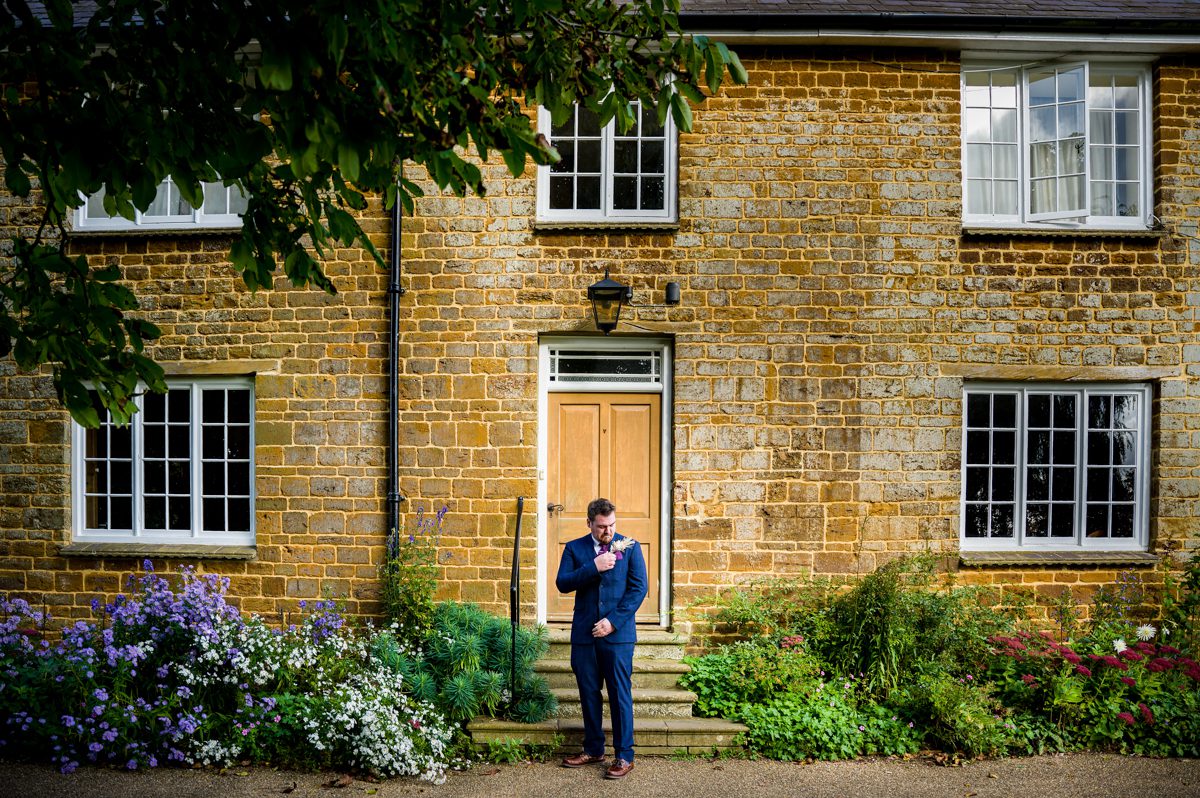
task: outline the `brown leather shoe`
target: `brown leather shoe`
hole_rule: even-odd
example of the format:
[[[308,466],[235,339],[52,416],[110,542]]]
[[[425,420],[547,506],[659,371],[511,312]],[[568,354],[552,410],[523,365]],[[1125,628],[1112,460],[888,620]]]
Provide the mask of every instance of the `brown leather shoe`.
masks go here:
[[[618,758],[607,768],[605,775],[605,779],[619,779],[624,777],[635,767],[633,762]]]
[[[586,765],[605,762],[605,757],[603,754],[594,756],[590,755],[585,752],[566,757],[561,762],[561,767],[572,768],[578,768]]]

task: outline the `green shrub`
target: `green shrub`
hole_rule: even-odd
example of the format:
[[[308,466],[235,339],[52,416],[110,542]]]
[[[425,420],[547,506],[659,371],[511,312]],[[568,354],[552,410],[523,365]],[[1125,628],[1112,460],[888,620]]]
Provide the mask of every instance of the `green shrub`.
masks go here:
[[[443,506],[435,515],[427,515],[422,507],[418,510],[410,532],[406,533],[401,529],[392,529],[388,537],[384,562],[379,569],[381,600],[385,615],[400,626],[402,637],[410,643],[417,643],[430,628],[435,605],[434,597],[437,585],[438,566],[437,559],[441,529],[448,507]]]
[[[697,694],[696,713],[707,717],[736,717],[742,704],[764,703],[779,695],[794,692],[805,692],[816,682],[820,669],[818,664],[802,646],[796,644],[781,646],[760,638],[723,647],[713,654],[684,658],[692,670],[680,680],[681,685]]]
[[[923,719],[927,735],[947,751],[959,752],[972,756],[1002,753],[1008,748],[1012,735],[1012,725],[1002,717],[1003,708],[992,696],[988,687],[973,679],[957,678],[945,673],[925,675],[904,691],[906,708],[911,713]]]

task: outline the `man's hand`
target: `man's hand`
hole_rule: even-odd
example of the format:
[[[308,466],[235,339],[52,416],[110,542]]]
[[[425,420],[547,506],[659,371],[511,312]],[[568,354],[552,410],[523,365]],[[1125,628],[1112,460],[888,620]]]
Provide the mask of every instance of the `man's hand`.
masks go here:
[[[594,560],[597,571],[602,573],[611,569],[615,566],[616,558],[615,554],[611,552],[606,552],[598,555]]]
[[[614,627],[607,618],[603,618],[594,625],[592,629],[593,637],[604,637],[609,635],[614,632]]]

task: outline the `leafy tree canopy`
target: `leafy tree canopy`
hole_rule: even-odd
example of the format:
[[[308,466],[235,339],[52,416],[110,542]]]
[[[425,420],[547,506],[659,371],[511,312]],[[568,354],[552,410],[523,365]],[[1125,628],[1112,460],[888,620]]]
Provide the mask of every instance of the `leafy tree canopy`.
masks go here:
[[[20,231],[0,265],[0,356],[11,352],[22,370],[52,364],[59,398],[81,424],[99,423],[86,387],[90,383],[116,419],[128,419],[138,382],[165,391],[162,370],[143,351],[160,331],[134,314],[138,302],[115,266],[96,268],[67,252],[71,211],[103,188],[105,209],[128,218],[150,206],[160,182],[169,175],[189,203],[200,205],[202,180],[239,186],[250,200],[229,258],[250,289],[269,288],[279,267],[291,282],[334,290],[320,262],[335,246],[361,245],[383,264],[356,217],[372,193],[410,209],[420,189],[400,174],[403,161],[423,166],[443,191],[483,193],[480,169],[466,156],[472,148],[485,160],[498,153],[513,174],[521,174],[528,158],[541,165],[558,158],[532,124],[526,108],[542,104],[561,122],[577,100],[625,130],[633,123],[630,102],[641,99],[689,130],[692,104],[717,91],[726,73],[737,83],[747,79],[737,56],[720,43],[681,33],[677,0],[316,0],[302,4],[278,0],[103,0],[93,3],[6,1],[0,8],[0,151],[7,190],[45,208],[39,225]]]

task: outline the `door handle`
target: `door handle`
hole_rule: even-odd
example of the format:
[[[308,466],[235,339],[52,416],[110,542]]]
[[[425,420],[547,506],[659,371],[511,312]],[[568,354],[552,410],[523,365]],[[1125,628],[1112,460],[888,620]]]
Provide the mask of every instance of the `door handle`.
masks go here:
[[[556,512],[560,512],[565,509],[563,505],[554,503],[549,503],[546,508],[548,513],[552,514]]]

